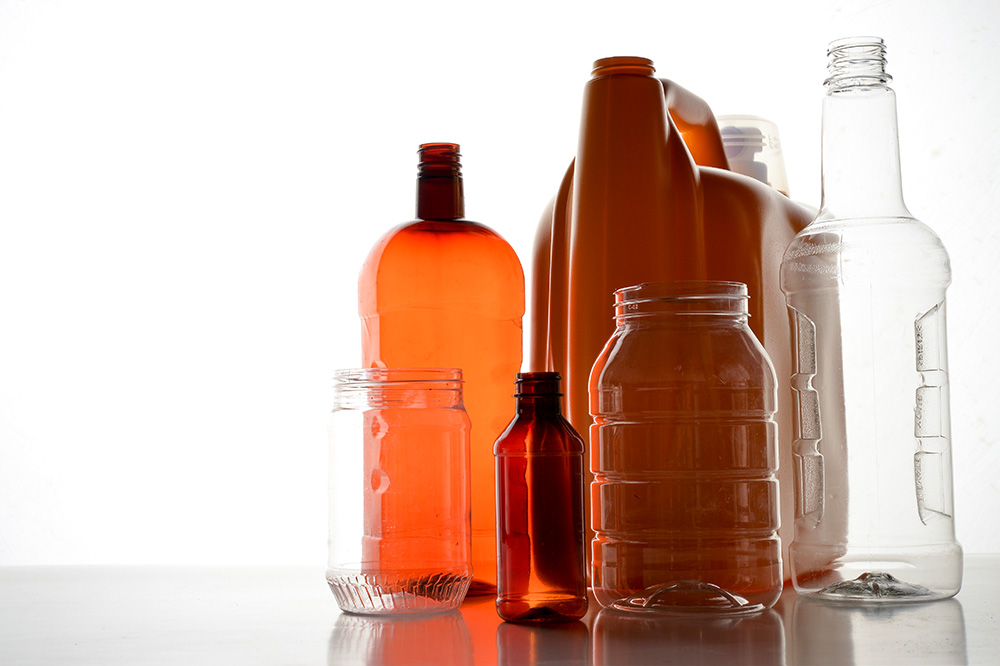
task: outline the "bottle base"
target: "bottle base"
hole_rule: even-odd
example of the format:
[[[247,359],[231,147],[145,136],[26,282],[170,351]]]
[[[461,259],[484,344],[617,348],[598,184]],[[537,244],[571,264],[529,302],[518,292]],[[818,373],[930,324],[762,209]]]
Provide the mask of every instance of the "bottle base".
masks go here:
[[[504,621],[518,623],[539,624],[571,622],[579,620],[586,614],[588,606],[586,596],[559,594],[550,594],[526,597],[498,598],[496,603],[497,613]]]
[[[851,602],[905,603],[929,601],[948,598],[954,594],[936,592],[923,586],[905,582],[885,572],[867,572],[854,579],[839,582],[808,595],[809,597],[835,602]]]
[[[444,612],[458,608],[465,596],[472,576],[441,572],[425,574],[398,575],[390,573],[353,573],[327,572],[327,581],[341,609],[347,613],[371,615]]]
[[[766,606],[760,603],[754,603],[717,585],[694,580],[683,580],[669,583],[650,586],[638,593],[611,602],[607,607],[622,611],[665,614],[682,616],[699,615],[725,616],[751,614],[766,610]]]

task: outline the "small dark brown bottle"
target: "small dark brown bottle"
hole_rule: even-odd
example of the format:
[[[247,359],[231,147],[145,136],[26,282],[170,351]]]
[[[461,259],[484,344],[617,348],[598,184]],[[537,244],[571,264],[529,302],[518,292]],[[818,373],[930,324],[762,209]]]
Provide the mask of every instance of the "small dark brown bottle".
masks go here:
[[[561,413],[560,375],[556,372],[517,373],[516,415],[495,444],[498,561],[497,612],[507,622],[565,622],[580,619],[587,611],[587,583],[584,532],[584,442]]]

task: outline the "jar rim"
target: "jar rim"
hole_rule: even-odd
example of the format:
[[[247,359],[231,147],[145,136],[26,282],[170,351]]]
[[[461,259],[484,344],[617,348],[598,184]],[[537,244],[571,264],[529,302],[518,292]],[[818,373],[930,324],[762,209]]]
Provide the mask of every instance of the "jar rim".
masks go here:
[[[448,384],[461,386],[464,382],[461,368],[397,367],[373,367],[371,368],[358,368],[342,369],[334,371],[334,382],[338,389],[365,388],[376,386],[387,387],[418,384],[423,385],[435,385]]]
[[[722,299],[749,299],[748,291],[746,283],[734,281],[689,280],[646,283],[620,288],[614,291],[617,303],[633,303],[653,301],[672,301]]]

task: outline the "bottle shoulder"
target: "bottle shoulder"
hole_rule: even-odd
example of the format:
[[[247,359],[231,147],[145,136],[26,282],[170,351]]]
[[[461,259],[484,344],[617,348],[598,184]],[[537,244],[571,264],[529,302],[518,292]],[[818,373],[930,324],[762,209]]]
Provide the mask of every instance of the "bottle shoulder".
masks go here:
[[[494,455],[582,455],[586,449],[581,437],[560,413],[548,413],[531,415],[517,414],[502,435],[498,438],[494,446]]]
[[[781,267],[782,288],[787,292],[806,285],[819,286],[826,282],[839,288],[848,287],[852,284],[868,284],[875,283],[921,287],[931,284],[946,287],[951,281],[950,259],[941,239],[928,225],[912,217],[875,217],[843,219],[822,214],[795,236],[785,251]]]

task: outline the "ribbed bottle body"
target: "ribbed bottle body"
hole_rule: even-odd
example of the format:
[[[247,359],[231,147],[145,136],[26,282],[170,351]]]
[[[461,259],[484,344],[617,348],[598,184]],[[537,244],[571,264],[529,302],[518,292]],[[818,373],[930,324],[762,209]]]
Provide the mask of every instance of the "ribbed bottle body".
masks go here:
[[[823,120],[823,205],[819,216],[788,246],[781,266],[781,286],[786,295],[793,335],[794,459],[796,507],[795,534],[789,555],[793,581],[798,592],[836,601],[894,602],[937,599],[954,595],[961,585],[962,553],[954,535],[945,296],[951,277],[948,254],[934,231],[910,215],[901,198],[894,92],[886,86],[884,46],[878,38],[855,38],[832,43]]]
[[[781,586],[777,469],[776,378],[765,352],[746,324],[746,286],[735,283],[703,282],[640,286],[617,291],[618,326],[595,365],[591,377],[592,455],[593,584],[595,596],[604,607],[684,613],[740,613],[768,608],[776,602]]]

